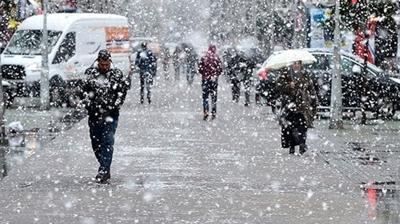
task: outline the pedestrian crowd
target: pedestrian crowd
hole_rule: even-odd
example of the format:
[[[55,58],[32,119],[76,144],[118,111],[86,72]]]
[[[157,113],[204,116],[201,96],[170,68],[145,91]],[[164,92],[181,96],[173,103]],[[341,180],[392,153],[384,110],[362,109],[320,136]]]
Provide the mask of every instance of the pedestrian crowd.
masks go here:
[[[82,87],[84,95],[82,103],[87,110],[89,115],[88,123],[92,148],[99,164],[98,173],[94,179],[100,183],[107,183],[111,176],[110,170],[113,152],[114,138],[118,124],[119,111],[131,86],[131,77],[133,73],[126,75],[112,64],[111,54],[106,50],[100,50],[97,58],[91,67],[86,70]],[[186,45],[177,46],[172,54],[166,47],[160,50],[162,69],[166,79],[170,79],[169,72],[169,63],[173,65],[174,79],[179,81],[181,73],[185,74],[188,85],[192,86],[194,78],[198,72],[201,77],[203,120],[216,119],[217,115],[218,78],[223,74],[227,76],[231,86],[233,102],[239,103],[241,86],[243,86],[244,92],[245,106],[249,106],[250,100],[251,77],[256,66],[256,62],[236,48],[229,49],[225,52],[223,60],[219,57],[216,45],[210,44],[204,55],[199,59],[193,47]],[[299,145],[299,153],[302,154],[306,152],[307,129],[312,126],[316,110],[316,95],[310,74],[303,68],[301,61],[297,61],[292,65],[279,70],[280,75],[277,81],[278,93],[281,97],[281,107],[279,111],[279,122],[281,126],[281,142],[283,148],[289,148],[289,154],[295,154],[295,147]],[[136,53],[134,63],[136,67],[140,82],[140,103],[144,104],[146,96],[149,105],[152,101],[151,89],[154,78],[157,74],[157,59],[152,50],[148,48],[147,43],[142,43],[140,48]]]

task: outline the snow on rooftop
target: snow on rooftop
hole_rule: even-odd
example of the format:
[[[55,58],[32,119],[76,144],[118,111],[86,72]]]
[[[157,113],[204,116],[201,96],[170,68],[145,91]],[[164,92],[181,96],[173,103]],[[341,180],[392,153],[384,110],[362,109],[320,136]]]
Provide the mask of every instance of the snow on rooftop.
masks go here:
[[[127,17],[111,14],[107,14],[85,13],[57,13],[53,14],[47,14],[47,28],[50,30],[63,30],[66,26],[75,22],[79,20],[88,20],[95,19],[93,20],[102,19],[118,19],[127,21]],[[30,29],[34,28],[38,29],[42,29],[43,23],[43,15],[36,15],[30,17],[23,21],[23,22],[19,28],[22,29]]]

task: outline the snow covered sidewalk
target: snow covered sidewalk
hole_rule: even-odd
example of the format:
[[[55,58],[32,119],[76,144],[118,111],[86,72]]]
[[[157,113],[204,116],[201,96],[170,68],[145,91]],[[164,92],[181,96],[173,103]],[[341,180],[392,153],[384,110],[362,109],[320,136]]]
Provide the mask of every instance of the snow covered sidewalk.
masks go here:
[[[310,150],[303,156],[290,156],[287,151],[280,148],[280,129],[269,110],[252,106],[246,109],[242,103],[236,104],[231,102],[230,87],[224,80],[220,79],[217,120],[203,122],[201,110],[201,89],[198,81],[190,90],[184,82],[176,83],[172,81],[156,80],[153,105],[138,105],[138,80],[134,79],[134,84],[121,114],[117,131],[113,163],[111,173],[111,184],[99,185],[92,181],[98,166],[90,146],[86,118],[72,128],[62,133],[27,161],[12,170],[0,184],[0,223],[281,223],[363,223],[369,220],[367,201],[356,184],[324,160],[317,152],[327,140],[320,136],[330,136],[323,125],[310,131]]]

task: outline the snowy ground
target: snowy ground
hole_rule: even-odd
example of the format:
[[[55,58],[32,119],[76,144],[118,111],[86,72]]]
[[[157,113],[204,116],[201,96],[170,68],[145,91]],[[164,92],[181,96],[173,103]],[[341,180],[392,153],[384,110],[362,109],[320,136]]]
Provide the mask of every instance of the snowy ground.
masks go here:
[[[201,90],[198,78],[192,88],[187,87],[183,77],[179,82],[165,80],[160,75],[155,85],[152,105],[140,105],[137,77],[120,116],[116,139],[111,182],[108,186],[93,183],[92,178],[96,175],[97,165],[89,144],[87,119],[82,120],[71,129],[61,132],[59,136],[46,144],[30,158],[12,169],[0,185],[0,223],[310,223],[399,223],[398,194],[383,194],[370,189],[367,196],[364,189],[378,186],[395,190],[398,177],[399,144],[397,138],[399,127],[398,121],[376,123],[365,126],[352,125],[341,131],[327,130],[327,121],[318,121],[309,134],[310,150],[303,156],[290,156],[287,150],[280,149],[280,129],[269,109],[252,105],[248,108],[243,107],[243,101],[238,104],[232,103],[229,86],[224,79],[220,80],[217,120],[206,122],[202,120]]]

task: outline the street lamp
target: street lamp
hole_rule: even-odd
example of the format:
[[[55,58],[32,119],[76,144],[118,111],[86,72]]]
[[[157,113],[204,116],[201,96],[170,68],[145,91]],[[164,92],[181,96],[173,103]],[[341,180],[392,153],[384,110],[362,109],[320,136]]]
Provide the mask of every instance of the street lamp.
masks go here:
[[[342,87],[341,83],[340,62],[340,11],[339,13],[340,7],[340,0],[336,0],[334,20],[335,20],[334,40],[333,59],[333,70],[331,90],[331,103],[330,108],[331,114],[330,119],[329,128],[334,129],[339,129],[343,128],[342,111]]]
[[[49,93],[49,78],[48,57],[48,40],[47,19],[47,10],[48,0],[42,0],[43,15],[42,44],[42,66],[41,75],[40,90],[40,94],[41,110],[48,110],[50,106]]]

